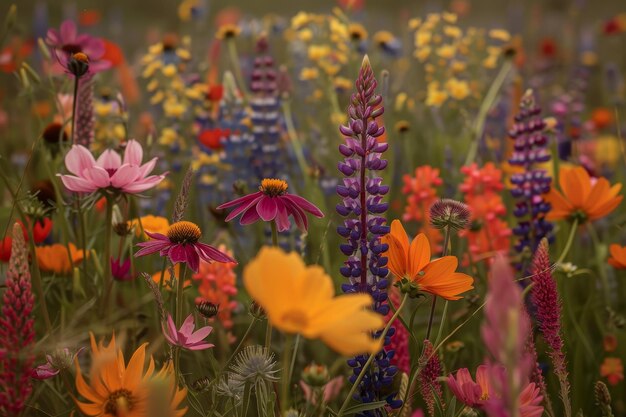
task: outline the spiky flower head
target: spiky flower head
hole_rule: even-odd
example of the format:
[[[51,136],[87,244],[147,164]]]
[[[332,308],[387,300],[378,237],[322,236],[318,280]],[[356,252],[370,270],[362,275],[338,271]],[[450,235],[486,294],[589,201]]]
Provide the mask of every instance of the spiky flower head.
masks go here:
[[[611,396],[609,392],[608,388],[605,383],[601,381],[597,381],[594,388],[595,398],[595,403],[600,407],[603,417],[613,417],[613,414],[611,404]]]
[[[456,231],[466,229],[470,223],[471,211],[467,205],[458,201],[450,199],[440,199],[431,205],[430,210],[430,222],[432,226],[438,229],[442,229],[449,228]]]
[[[245,347],[237,356],[231,366],[231,378],[236,382],[243,386],[246,384],[257,384],[265,382],[270,383],[278,381],[279,378],[277,374],[279,370],[274,354],[264,347],[259,345]]]

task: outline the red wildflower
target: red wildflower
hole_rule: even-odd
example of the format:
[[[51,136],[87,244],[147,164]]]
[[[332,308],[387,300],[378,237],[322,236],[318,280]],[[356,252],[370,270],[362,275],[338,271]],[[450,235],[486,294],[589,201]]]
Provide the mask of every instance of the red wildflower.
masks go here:
[[[200,143],[210,149],[214,150],[218,150],[222,149],[222,139],[230,135],[230,129],[225,129],[216,128],[212,129],[208,129],[204,130],[199,134],[198,139]]]

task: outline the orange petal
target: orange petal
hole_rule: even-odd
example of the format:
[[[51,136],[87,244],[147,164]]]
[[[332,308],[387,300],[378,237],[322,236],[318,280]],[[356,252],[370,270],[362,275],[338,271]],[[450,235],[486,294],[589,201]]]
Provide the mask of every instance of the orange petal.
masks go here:
[[[385,253],[388,258],[388,267],[398,280],[402,278],[407,274],[407,252],[405,252],[402,244],[394,235],[386,235],[383,240],[389,247],[388,251]]]
[[[430,261],[431,254],[429,241],[425,234],[421,233],[415,237],[410,246],[408,263],[409,268],[408,272],[411,279],[415,279],[420,271],[422,271]]]
[[[574,207],[579,208],[583,208],[585,203],[586,203],[591,192],[591,180],[586,170],[582,167],[576,167],[566,175],[565,182],[567,188],[562,190],[566,196]]]
[[[390,235],[396,238],[400,244],[405,254],[408,254],[409,250],[409,243],[408,236],[403,226],[399,220],[392,220],[391,226]]]
[[[465,274],[461,273],[455,272],[458,262],[457,258],[453,256],[446,256],[430,263],[426,267],[424,271],[425,273],[423,277],[417,281],[422,290],[449,300],[456,300],[461,298],[460,294],[473,288],[473,278]]]

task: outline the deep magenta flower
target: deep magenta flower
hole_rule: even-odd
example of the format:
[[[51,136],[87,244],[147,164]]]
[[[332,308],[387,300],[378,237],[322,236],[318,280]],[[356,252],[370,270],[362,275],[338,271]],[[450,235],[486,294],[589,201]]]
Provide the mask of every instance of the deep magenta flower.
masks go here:
[[[216,209],[223,209],[236,207],[224,220],[229,221],[241,214],[240,225],[249,225],[260,219],[267,222],[275,221],[279,232],[288,230],[291,226],[289,215],[293,216],[297,226],[303,231],[308,231],[308,221],[305,211],[319,218],[325,217],[323,213],[314,205],[302,197],[287,192],[288,185],[286,181],[278,179],[263,179],[259,191],[220,205]]]
[[[237,263],[234,259],[210,245],[199,242],[199,240],[202,235],[201,230],[196,224],[186,221],[180,221],[171,225],[168,230],[166,235],[144,231],[152,240],[140,243],[137,245],[143,248],[134,255],[137,257],[159,252],[161,256],[165,256],[169,258],[172,263],[186,263],[196,274],[198,271],[201,258],[207,262],[214,261],[224,263]]]
[[[157,161],[156,157],[142,165],[143,150],[140,144],[134,140],[128,140],[123,159],[112,149],[105,150],[96,161],[88,149],[81,145],[73,145],[65,158],[65,164],[67,168],[73,175],[58,175],[67,189],[74,192],[91,193],[100,190],[110,190],[132,194],[142,192],[154,187],[162,181],[167,173],[160,175],[149,175],[154,168]]]
[[[192,314],[187,317],[183,323],[180,329],[177,329],[172,317],[169,313],[167,319],[167,325],[163,327],[164,338],[171,344],[189,350],[202,350],[214,347],[214,345],[203,340],[214,330],[211,326],[205,326],[194,332],[195,327],[194,318]]]
[[[128,258],[123,261],[121,259],[116,259],[112,257],[110,258],[111,266],[111,272],[114,279],[118,281],[130,281],[135,277],[130,273],[131,265],[130,258]]]
[[[101,39],[85,34],[78,34],[76,24],[70,20],[66,20],[61,25],[59,30],[53,29],[49,29],[46,36],[46,44],[52,48],[52,51],[63,68],[67,68],[70,60],[73,55],[77,53],[83,53],[89,57],[89,72],[94,73],[103,71],[111,67],[111,62],[102,59],[105,53],[105,44]]]

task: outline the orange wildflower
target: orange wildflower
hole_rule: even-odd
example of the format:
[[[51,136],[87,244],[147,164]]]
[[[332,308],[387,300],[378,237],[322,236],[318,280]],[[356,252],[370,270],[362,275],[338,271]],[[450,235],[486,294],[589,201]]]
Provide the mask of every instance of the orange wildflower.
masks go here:
[[[626,246],[623,247],[617,244],[612,244],[609,248],[611,256],[608,260],[608,263],[617,269],[626,269]]]
[[[164,287],[169,290],[172,290],[171,277],[171,269],[168,265],[165,270],[163,280],[164,278]],[[153,274],[152,277],[153,281],[158,284],[160,283],[161,275],[161,271],[160,271]],[[180,263],[176,263],[174,267],[174,274],[177,279],[181,272]],[[184,288],[188,288],[191,284],[191,280],[186,279],[184,283]]]
[[[600,368],[600,373],[602,377],[607,378],[609,384],[614,385],[618,384],[622,380],[624,379],[624,369],[622,361],[620,358],[612,357],[606,357]]]
[[[447,256],[431,261],[431,250],[429,241],[424,234],[418,234],[410,244],[405,229],[398,220],[393,220],[390,233],[382,239],[390,246],[386,254],[389,260],[388,267],[398,281],[405,279],[416,284],[419,291],[426,292],[450,300],[457,300],[461,298],[460,294],[473,289],[473,278],[463,273],[455,272],[458,264],[457,258],[453,256]]]
[[[117,348],[114,334],[109,344],[106,348],[103,343],[96,344],[94,336],[90,334],[91,339],[92,359],[89,384],[84,380],[77,358],[75,361],[77,370],[76,377],[76,387],[79,394],[86,399],[86,402],[75,400],[78,407],[83,414],[87,416],[142,417],[152,415],[150,403],[157,394],[161,399],[165,394],[170,411],[165,413],[174,417],[181,417],[185,415],[187,408],[178,408],[186,396],[188,390],[178,388],[171,362],[166,363],[160,371],[155,373],[154,359],[150,356],[148,366],[144,373],[147,343],[142,344],[134,353],[127,366],[122,350]]]
[[[73,271],[74,266],[82,262],[84,258],[84,250],[78,250],[74,244],[69,243],[67,248],[65,245],[57,244],[36,247],[36,254],[39,267],[42,271],[51,272],[58,275],[69,274]],[[70,252],[68,257],[68,246]],[[70,265],[70,256],[72,261]]]
[[[611,186],[607,179],[602,177],[592,180],[587,171],[582,167],[561,167],[559,176],[560,192],[553,188],[546,196],[546,200],[552,205],[552,210],[545,216],[549,220],[568,220],[572,221],[576,219],[581,223],[596,220],[610,214],[619,204],[624,197],[618,195],[622,185],[618,183]]]
[[[217,317],[226,330],[233,327],[232,312],[237,306],[237,301],[232,298],[237,295],[236,280],[236,275],[234,271],[236,264],[232,263],[221,263],[217,262],[209,263],[201,261],[198,273],[193,274],[192,278],[200,283],[198,289],[200,296],[196,298],[196,303],[204,301],[208,301],[219,306],[219,311]],[[232,252],[221,245],[218,249],[232,257]]]

